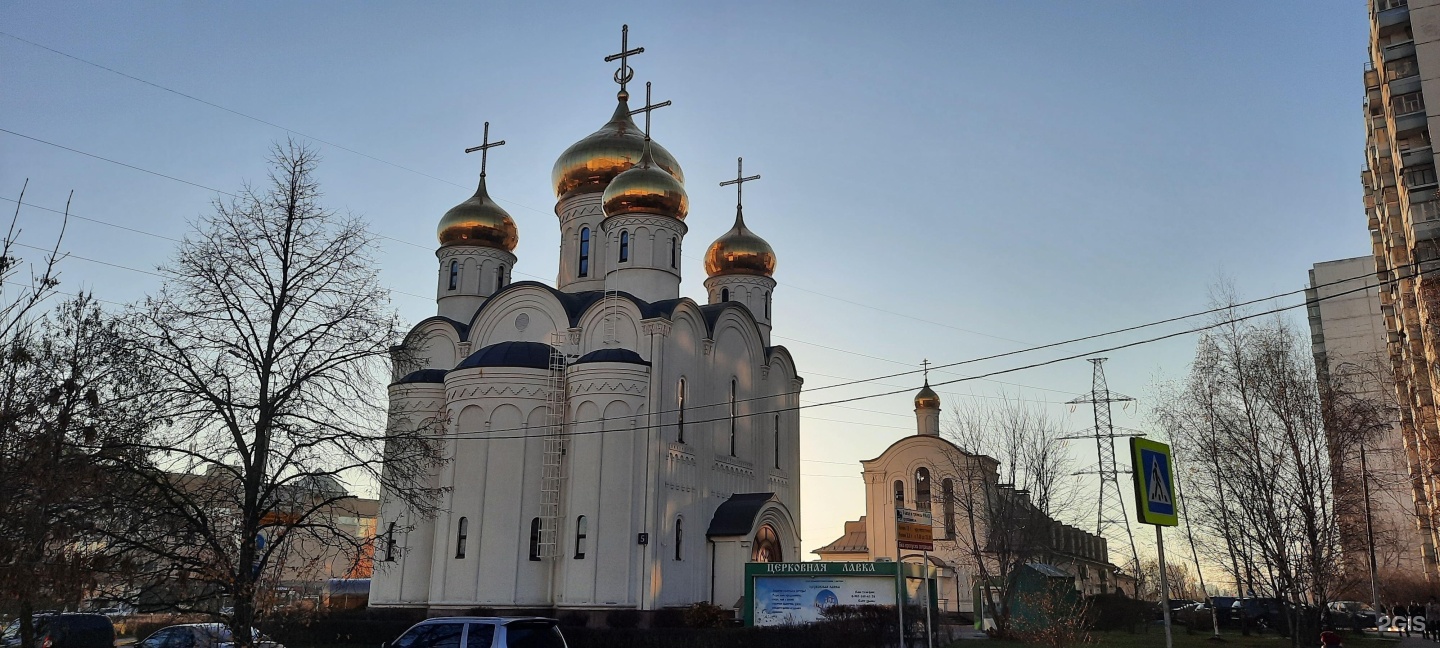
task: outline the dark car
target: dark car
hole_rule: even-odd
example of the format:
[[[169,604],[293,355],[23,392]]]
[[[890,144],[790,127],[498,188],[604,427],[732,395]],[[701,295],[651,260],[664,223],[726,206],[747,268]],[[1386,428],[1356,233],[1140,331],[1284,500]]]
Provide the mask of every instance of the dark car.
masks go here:
[[[235,643],[230,628],[222,623],[198,623],[167,626],[156,631],[138,644],[139,648],[233,648]],[[256,646],[260,648],[284,648],[284,646],[271,640],[252,628],[251,633]]]
[[[1248,597],[1236,600],[1231,607],[1231,617],[1232,623],[1238,625],[1243,623],[1254,628],[1280,628],[1284,621],[1285,607],[1279,599],[1271,598],[1254,598]]]
[[[535,617],[440,617],[426,620],[411,627],[396,640],[382,644],[382,648],[567,648],[555,619]]]
[[[1327,622],[1338,628],[1353,629],[1373,628],[1377,627],[1377,615],[1370,605],[1355,601],[1338,601],[1327,604]]]
[[[38,614],[32,617],[35,629],[35,648],[114,648],[115,642],[114,626],[109,618],[100,614],[64,613]],[[20,624],[17,620],[11,622],[0,634],[0,644],[7,648],[19,648],[21,644]]]

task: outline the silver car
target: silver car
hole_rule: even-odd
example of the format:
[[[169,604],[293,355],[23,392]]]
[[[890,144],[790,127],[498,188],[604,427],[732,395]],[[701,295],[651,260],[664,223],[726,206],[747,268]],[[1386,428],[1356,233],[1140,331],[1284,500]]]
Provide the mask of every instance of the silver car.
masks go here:
[[[439,617],[426,620],[411,627],[395,641],[382,644],[382,648],[566,648],[566,644],[555,619],[539,617]]]
[[[221,623],[198,623],[167,626],[155,632],[137,644],[137,648],[234,648],[233,636],[229,627]],[[280,644],[271,640],[252,628],[252,635],[256,646],[260,648],[285,648]]]

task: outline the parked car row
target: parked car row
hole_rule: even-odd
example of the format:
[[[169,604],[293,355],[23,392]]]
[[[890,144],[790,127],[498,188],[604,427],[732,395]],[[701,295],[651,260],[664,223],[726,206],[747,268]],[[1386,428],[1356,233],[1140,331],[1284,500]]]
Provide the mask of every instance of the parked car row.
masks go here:
[[[1178,623],[1209,625],[1214,606],[1214,616],[1222,627],[1239,627],[1243,625],[1258,629],[1284,629],[1286,622],[1285,616],[1292,611],[1292,604],[1276,598],[1252,597],[1241,598],[1217,596],[1204,601],[1185,603],[1177,606],[1172,599],[1172,615]],[[1376,624],[1376,613],[1368,604],[1352,601],[1340,601],[1327,604],[1325,622],[1338,628],[1374,628]],[[1316,611],[1310,606],[1304,606],[1299,612],[1306,614]]]

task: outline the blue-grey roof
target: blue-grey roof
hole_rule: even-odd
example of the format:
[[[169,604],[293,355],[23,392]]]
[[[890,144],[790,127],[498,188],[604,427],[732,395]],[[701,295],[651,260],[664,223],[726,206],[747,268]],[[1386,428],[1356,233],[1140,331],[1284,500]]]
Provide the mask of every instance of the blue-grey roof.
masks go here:
[[[480,367],[516,367],[542,369],[549,369],[552,346],[538,342],[506,341],[484,347],[471,354],[456,366],[456,370]]]
[[[443,383],[447,371],[442,369],[424,369],[412,372],[399,379],[395,384],[424,383]]]
[[[754,493],[734,494],[717,508],[707,531],[707,537],[736,536],[748,534],[754,523],[756,517],[765,504],[775,498],[775,494],[770,492]]]
[[[644,359],[636,352],[629,349],[614,348],[616,349],[602,349],[590,352],[577,359],[574,364],[602,362],[612,362],[636,364],[648,366],[652,364]]]

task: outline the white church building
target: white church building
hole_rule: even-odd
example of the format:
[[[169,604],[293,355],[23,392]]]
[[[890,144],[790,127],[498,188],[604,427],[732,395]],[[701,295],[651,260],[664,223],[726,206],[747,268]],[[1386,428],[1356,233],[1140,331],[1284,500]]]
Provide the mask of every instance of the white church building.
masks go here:
[[[438,230],[437,314],[413,327],[389,388],[392,426],[436,420],[449,460],[427,477],[429,486],[444,489],[438,515],[423,516],[382,491],[371,605],[448,614],[473,608],[655,609],[708,601],[729,608],[742,597],[745,562],[800,560],[798,393],[803,382],[787,349],[771,344],[774,251],[745,225],[738,202],[733,226],[704,255],[706,297],[701,302],[679,295],[689,206],[682,169],[673,156],[636,127],[623,83],[610,121],[563,152],[552,171],[561,250],[556,284],[510,280],[519,233],[514,219],[487,194],[483,167],[477,193],[443,215]],[[729,218],[715,210],[698,218]]]

